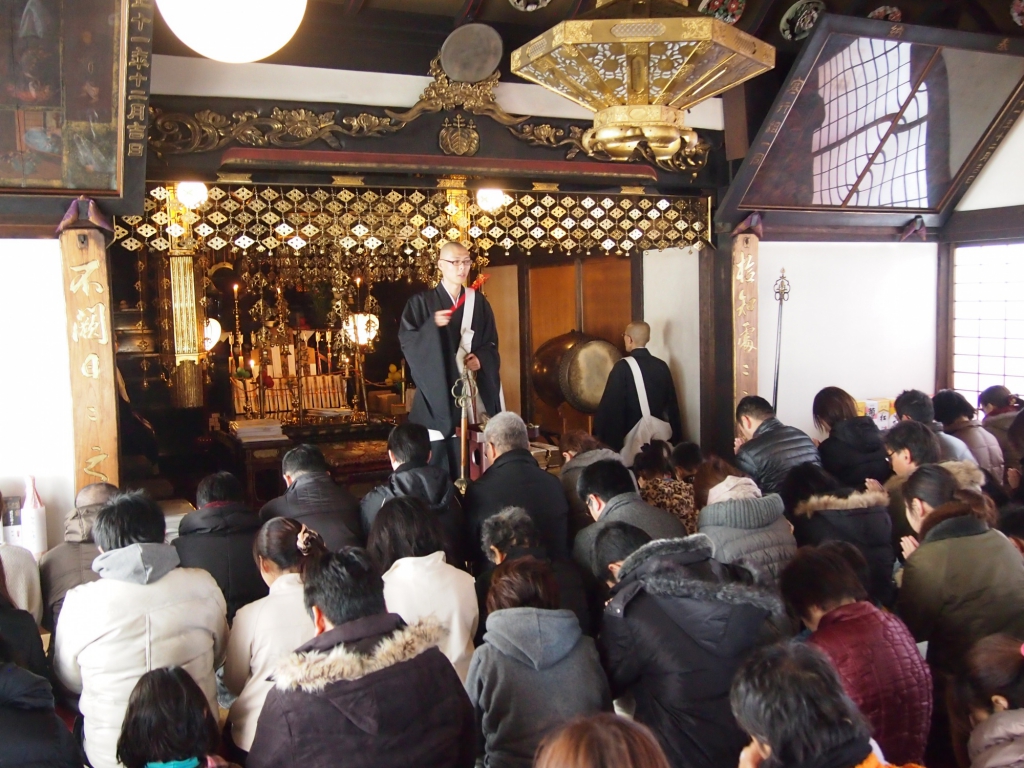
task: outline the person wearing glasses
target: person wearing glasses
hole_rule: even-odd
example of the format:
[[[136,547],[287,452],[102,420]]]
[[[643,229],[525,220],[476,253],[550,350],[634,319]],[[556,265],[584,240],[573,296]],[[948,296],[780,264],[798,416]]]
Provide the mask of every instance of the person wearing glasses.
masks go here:
[[[412,296],[404,307],[399,333],[399,341],[417,389],[409,420],[427,427],[431,442],[431,464],[447,467],[454,480],[458,475],[460,456],[455,431],[461,419],[461,410],[456,404],[451,390],[465,369],[473,372],[477,393],[470,415],[470,423],[479,423],[484,414],[491,416],[503,410],[499,377],[500,363],[496,325],[492,309],[483,294],[465,285],[473,265],[469,250],[459,242],[449,242],[440,248],[437,263],[442,279],[435,288]]]

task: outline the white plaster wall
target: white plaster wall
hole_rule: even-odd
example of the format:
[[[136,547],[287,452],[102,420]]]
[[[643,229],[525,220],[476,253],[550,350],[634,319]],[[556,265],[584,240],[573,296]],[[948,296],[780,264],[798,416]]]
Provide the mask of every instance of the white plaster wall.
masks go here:
[[[1024,205],[1024,119],[1019,119],[1012,128],[957,206],[957,210],[966,211]]]
[[[171,95],[233,98],[276,99],[404,108],[413,107],[428,84],[434,82],[431,77],[262,63],[238,64],[219,62],[205,58],[153,55],[152,95]],[[540,86],[530,84],[502,82],[495,89],[496,100],[503,109],[517,115],[590,120],[592,112]],[[686,111],[687,124],[694,128],[724,130],[724,115],[721,97],[713,97]]]
[[[65,305],[60,249],[58,240],[22,240],[0,239],[0,284],[5,288],[0,305],[0,491],[5,495],[24,496],[24,475],[35,475],[41,498],[47,510],[48,538],[51,546],[62,541],[64,515],[74,506],[74,459],[72,413]]]
[[[791,283],[791,297],[784,307],[778,406],[779,419],[817,436],[810,413],[814,395],[824,386],[839,386],[859,400],[895,396],[909,387],[933,392],[935,377],[937,282],[937,245],[929,243],[804,243],[762,242],[759,248],[759,394],[771,402],[772,395],[778,309],[773,286],[783,267]]]
[[[698,252],[690,248],[674,248],[657,251],[647,251],[644,255],[644,320],[651,325],[652,337],[648,347],[652,354],[666,361],[671,369],[679,401],[684,439],[700,442],[700,376]]]

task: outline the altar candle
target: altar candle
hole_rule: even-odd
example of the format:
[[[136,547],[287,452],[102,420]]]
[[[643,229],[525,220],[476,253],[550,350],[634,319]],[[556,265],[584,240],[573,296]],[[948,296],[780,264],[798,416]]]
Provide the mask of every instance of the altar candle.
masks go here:
[[[296,374],[296,353],[294,344],[289,344],[288,347],[289,351],[288,360],[289,375],[294,377]]]
[[[344,357],[344,378],[348,378],[350,373],[349,368],[349,358],[346,354]]]
[[[283,378],[283,372],[280,349],[278,345],[271,348],[271,361],[273,369],[272,377]]]

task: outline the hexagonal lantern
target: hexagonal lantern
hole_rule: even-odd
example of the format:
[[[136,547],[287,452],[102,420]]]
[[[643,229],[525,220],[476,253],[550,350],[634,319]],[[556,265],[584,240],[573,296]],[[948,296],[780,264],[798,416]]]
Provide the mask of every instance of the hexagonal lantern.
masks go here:
[[[583,140],[586,151],[599,150],[617,160],[628,160],[641,142],[645,142],[659,161],[697,147],[697,134],[685,124],[685,110],[775,66],[775,48],[716,19],[699,15],[687,7],[687,0],[598,0],[596,9],[578,19],[563,21],[511,54],[511,71],[595,112],[594,127],[586,132]]]

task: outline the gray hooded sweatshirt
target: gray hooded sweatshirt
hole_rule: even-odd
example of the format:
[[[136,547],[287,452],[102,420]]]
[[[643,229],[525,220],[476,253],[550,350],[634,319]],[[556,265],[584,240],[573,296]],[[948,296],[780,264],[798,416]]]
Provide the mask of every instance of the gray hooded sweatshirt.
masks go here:
[[[101,578],[127,582],[141,585],[154,583],[178,566],[180,562],[176,549],[172,545],[147,543],[145,544],[134,544],[102,553],[93,561],[92,568]]]
[[[475,710],[482,738],[481,751],[487,768],[530,768],[538,744],[548,732],[575,717],[611,710],[610,690],[593,640],[583,635],[572,611],[529,608],[513,608],[495,611],[487,617],[484,643],[474,653],[465,685]]]

